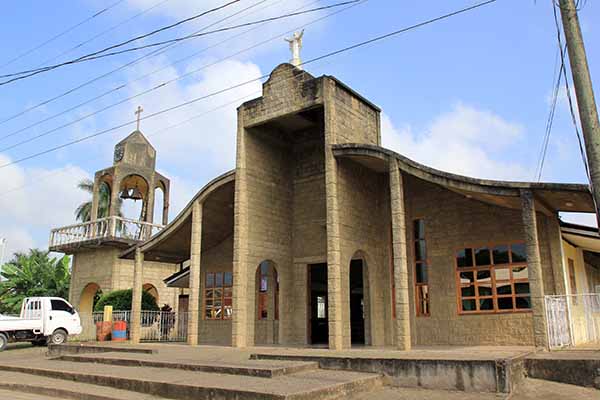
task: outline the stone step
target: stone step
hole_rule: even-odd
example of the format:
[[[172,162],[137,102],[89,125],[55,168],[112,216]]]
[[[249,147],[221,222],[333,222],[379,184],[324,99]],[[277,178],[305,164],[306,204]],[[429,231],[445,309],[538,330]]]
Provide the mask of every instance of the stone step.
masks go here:
[[[222,363],[201,363],[165,361],[147,359],[143,359],[107,353],[99,355],[64,355],[53,359],[74,362],[91,363],[136,367],[145,367],[179,369],[181,370],[234,375],[242,375],[266,378],[270,378],[318,369],[319,367],[317,362],[270,361],[250,361],[242,365],[238,365]]]
[[[52,399],[119,400],[129,400],[133,399],[146,400],[159,400],[162,398],[154,396],[142,394],[125,390],[72,381],[66,382],[64,380],[39,376],[32,378],[31,374],[1,371],[0,374],[0,398],[13,399],[28,398],[22,393],[30,393],[32,399]]]
[[[7,372],[15,372],[79,383],[96,385],[167,398],[184,400],[209,398],[215,400],[227,399],[244,400],[312,400],[345,398],[349,395],[378,388],[384,383],[381,375],[355,372],[315,370],[280,376],[267,380],[263,378],[251,376],[223,374],[150,367],[129,367],[125,366],[50,360],[38,360],[33,366],[30,362],[14,360],[9,364],[0,362],[0,374]]]
[[[128,345],[127,343],[111,345],[98,345],[91,343],[65,343],[57,345],[53,344],[48,344],[48,354],[52,356],[58,356],[66,354],[85,354],[94,353],[115,352],[135,354],[155,354],[158,352],[156,349],[132,346]]]

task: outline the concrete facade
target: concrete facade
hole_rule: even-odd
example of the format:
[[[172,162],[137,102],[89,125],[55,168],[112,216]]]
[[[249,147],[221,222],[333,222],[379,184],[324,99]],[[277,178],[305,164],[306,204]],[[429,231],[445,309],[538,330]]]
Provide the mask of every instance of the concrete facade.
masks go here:
[[[215,179],[202,188],[183,211],[157,236],[120,254],[123,263],[131,263],[136,251],[144,253],[143,274],[145,280],[154,266],[171,265],[172,270],[161,277],[176,291],[188,287],[191,297],[188,342],[246,347],[258,344],[277,344],[293,346],[324,345],[340,351],[356,344],[407,350],[416,345],[547,345],[543,294],[563,294],[566,287],[558,212],[564,210],[590,212],[594,210],[588,188],[582,185],[487,181],[436,171],[381,147],[380,109],[332,76],[315,77],[287,63],[277,67],[263,86],[263,95],[238,107],[236,169]],[[512,266],[497,269],[474,267],[477,313],[464,306],[461,297],[465,283],[457,259],[459,253],[500,246],[523,246],[525,261],[511,254]],[[215,292],[205,281],[212,272],[232,277],[232,300],[227,299],[225,284]],[[483,289],[496,290],[497,278],[515,304],[509,312],[498,305],[507,301],[484,293]],[[414,221],[418,219],[424,228],[425,260],[416,254]],[[416,286],[426,284],[427,312],[417,312],[422,300]],[[425,278],[417,273],[417,264],[427,266]],[[261,265],[269,264],[269,273],[261,274]],[[184,262],[190,261],[190,268],[181,270]],[[216,303],[220,311],[210,314]]]

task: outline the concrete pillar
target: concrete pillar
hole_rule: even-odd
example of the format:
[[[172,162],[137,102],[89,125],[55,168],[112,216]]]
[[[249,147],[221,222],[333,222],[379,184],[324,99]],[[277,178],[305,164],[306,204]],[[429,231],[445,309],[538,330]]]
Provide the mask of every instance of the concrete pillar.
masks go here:
[[[117,174],[113,175],[113,180],[111,188],[110,200],[109,211],[108,216],[118,216],[118,208],[120,189],[121,181],[121,177]]]
[[[554,280],[554,295],[563,295],[567,293],[566,286],[567,288],[567,276],[565,272],[563,247],[562,242],[562,236],[558,216],[548,217],[548,223],[547,225],[550,251],[552,262],[552,268]]]
[[[191,246],[190,251],[190,279],[189,277],[190,286],[188,324],[188,336],[187,340],[190,345],[198,345],[200,299],[201,299],[200,293],[201,265],[201,247],[202,225],[202,214],[203,210],[202,203],[195,201],[192,208]]]
[[[248,338],[248,326],[251,322],[248,317],[248,311],[253,309],[248,307],[247,293],[248,277],[248,205],[247,182],[245,132],[242,107],[238,111],[238,120],[236,173],[234,203],[234,238],[233,261],[233,304],[232,327],[232,347],[246,347]],[[249,318],[253,318],[253,312]]]
[[[400,350],[411,350],[410,317],[408,275],[407,247],[406,238],[406,224],[403,179],[396,159],[392,158],[389,163],[390,208],[391,212],[392,232],[392,250],[393,276],[395,288],[395,307],[396,311],[395,328],[395,345]]]
[[[532,190],[521,190],[521,195],[522,215],[528,267],[528,275],[530,291],[533,323],[534,343],[537,348],[548,349],[547,325],[544,300],[544,290],[542,268],[541,263],[534,196]]]
[[[144,203],[143,207],[146,207],[144,218],[145,222],[153,223],[154,219],[155,194],[156,192],[155,179],[153,175],[152,178],[148,182],[148,192],[145,199],[144,198]],[[149,233],[148,237],[150,237],[152,233],[148,232]]]
[[[162,224],[166,226],[168,223],[169,203],[170,188],[167,184],[162,187],[164,188],[163,195],[163,207],[162,220]]]
[[[330,146],[336,142],[336,116],[333,83],[329,80],[325,80],[323,86],[324,93],[325,125],[325,181],[326,187],[327,237],[328,309],[329,341],[329,348],[335,350],[343,350],[343,313],[341,267],[341,256],[338,187],[338,179],[337,163]]]
[[[143,275],[144,254],[138,246],[135,251],[133,288],[132,291],[132,304],[130,325],[130,339],[132,343],[136,344],[140,342],[141,334],[141,316]]]
[[[100,187],[101,183],[99,174],[94,179],[92,199],[92,206],[90,216],[90,221],[94,221],[98,219],[99,205],[99,197]]]

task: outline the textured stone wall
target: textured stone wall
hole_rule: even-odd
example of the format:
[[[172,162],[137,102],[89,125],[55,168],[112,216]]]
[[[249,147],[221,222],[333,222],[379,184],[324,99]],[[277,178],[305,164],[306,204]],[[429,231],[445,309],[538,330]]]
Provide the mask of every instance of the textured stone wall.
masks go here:
[[[71,283],[71,296],[70,301],[75,307],[79,307],[79,303],[82,291],[88,283],[97,283],[104,294],[116,290],[133,288],[133,274],[134,264],[133,260],[124,260],[117,258],[122,250],[107,247],[79,252],[73,256],[73,265]],[[167,288],[162,280],[177,271],[179,267],[174,264],[152,262],[144,261],[143,284],[151,284],[158,289],[158,305],[168,304],[175,310],[178,305],[178,290],[174,288]]]
[[[455,251],[463,247],[524,240],[521,210],[511,210],[472,200],[441,187],[407,176],[406,181],[406,197],[408,209],[407,238],[409,245],[409,273],[413,340],[414,344],[432,344],[483,345],[487,344],[508,345],[533,345],[532,317],[530,313],[501,313],[489,315],[459,315],[458,311],[454,261]],[[422,218],[425,222],[425,231],[428,255],[430,263],[429,270],[430,305],[431,317],[415,317],[414,294],[414,257],[411,243],[412,235],[412,220],[416,218]],[[547,275],[552,276],[552,260],[548,248],[546,227],[544,222],[538,224],[540,243],[540,251],[545,283]],[[538,222],[548,218],[538,214]],[[547,285],[553,287],[554,283],[551,279]]]
[[[343,339],[344,347],[350,347],[350,295],[349,291],[350,261],[354,258],[363,258],[363,279],[365,283],[365,327],[367,344],[379,346],[385,344],[385,326],[384,319],[390,317],[389,308],[390,302],[385,302],[390,291],[388,254],[389,244],[387,232],[390,224],[389,209],[384,206],[388,198],[387,176],[377,173],[351,161],[339,160],[338,165],[338,192],[340,212],[340,232],[342,299]]]
[[[202,258],[200,282],[200,296],[199,317],[198,344],[225,345],[231,345],[232,329],[232,324],[231,320],[215,320],[205,319],[204,298],[204,292],[206,285],[206,272],[232,272],[233,237],[229,237],[218,245],[202,252]]]

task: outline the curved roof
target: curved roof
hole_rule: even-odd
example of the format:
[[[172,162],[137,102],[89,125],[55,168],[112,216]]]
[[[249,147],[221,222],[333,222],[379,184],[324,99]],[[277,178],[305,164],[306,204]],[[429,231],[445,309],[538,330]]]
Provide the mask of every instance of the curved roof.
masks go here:
[[[194,202],[198,201],[205,202],[210,195],[216,193],[225,188],[227,184],[234,182],[235,178],[235,170],[231,170],[215,178],[201,188],[176,217],[158,233],[146,241],[130,248],[121,255],[121,258],[132,258],[136,247],[141,247],[142,251],[152,259],[151,251],[164,241],[174,235],[179,236],[179,232],[185,231],[183,237],[189,237],[191,232],[189,228],[191,225],[191,215]],[[162,258],[155,260],[160,261],[182,262],[181,257],[176,254],[168,255],[163,254]],[[189,252],[189,246],[182,246],[182,249]],[[230,191],[224,195],[229,195]]]
[[[557,211],[576,212],[594,212],[593,200],[588,185],[579,184],[504,181],[481,179],[450,173],[435,169],[416,162],[402,155],[388,149],[375,145],[349,143],[332,145],[334,155],[339,158],[349,158],[379,172],[387,172],[389,167],[389,159],[396,159],[401,170],[420,179],[446,187],[451,190],[459,192],[469,197],[474,197],[481,200],[516,208],[520,206],[518,201],[511,203],[506,199],[500,200],[497,196],[519,197],[521,190],[533,190],[539,203],[539,209],[548,213],[553,213]]]

